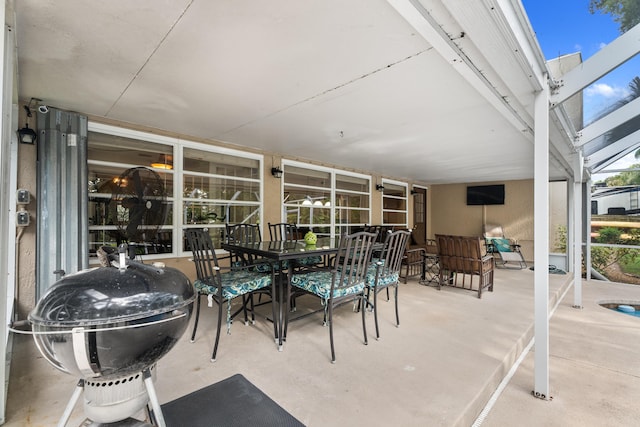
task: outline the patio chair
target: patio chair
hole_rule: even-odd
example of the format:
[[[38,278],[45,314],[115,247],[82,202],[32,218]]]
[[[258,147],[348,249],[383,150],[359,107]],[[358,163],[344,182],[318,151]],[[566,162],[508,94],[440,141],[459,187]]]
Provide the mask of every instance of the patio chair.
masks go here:
[[[336,255],[333,259],[333,264],[330,269],[307,270],[289,275],[288,295],[286,301],[290,300],[292,289],[295,288],[320,298],[324,313],[324,326],[328,321],[331,349],[331,362],[335,364],[335,356],[333,326],[333,312],[336,307],[350,301],[354,301],[354,306],[365,306],[365,296],[364,292],[366,277],[371,259],[371,251],[376,237],[376,233],[358,232],[350,235],[343,235],[340,240],[340,245]],[[365,310],[361,310],[364,344],[368,344],[366,331],[365,316]],[[285,324],[285,335],[287,329]]]
[[[495,260],[491,254],[483,254],[480,236],[464,236],[442,235],[436,234],[438,252],[439,272],[438,291],[445,285],[475,291],[480,299],[482,294],[485,289],[493,293],[493,281]]]
[[[250,304],[252,323],[255,323],[255,315],[253,309],[253,301],[252,297],[246,298],[256,292],[270,292],[273,278],[272,273],[262,273],[251,269],[247,266],[243,267],[236,266],[225,271],[219,266],[214,247],[207,229],[187,229],[185,232],[188,244],[193,253],[193,260],[195,264],[197,278],[194,282],[194,286],[198,294],[194,324],[190,342],[194,342],[198,324],[202,296],[208,298],[208,307],[212,307],[214,302],[218,305],[218,315],[216,336],[211,361],[215,362],[217,354],[222,322],[223,304],[227,302],[226,318],[227,334],[230,334],[231,323],[233,318],[242,311],[245,318],[245,324],[248,324],[247,304]],[[237,297],[242,297],[242,306],[235,313],[231,314],[231,306],[232,300]],[[275,307],[272,303],[272,314],[275,319]]]
[[[262,240],[259,226],[256,224],[238,223],[240,224],[226,224],[226,241],[229,243],[260,243]],[[269,260],[255,256],[246,252],[234,253],[230,255],[232,262],[232,266],[249,266],[261,273],[271,272],[274,266]],[[282,266],[283,269],[289,268],[285,262]]]
[[[408,283],[408,279],[418,276],[421,284],[425,281],[425,274],[429,270],[426,263],[431,255],[437,255],[437,251],[435,247],[435,242],[425,238],[420,234],[416,233],[416,229],[410,229],[411,236],[407,246],[400,275],[404,283]]]
[[[254,224],[241,223],[237,224],[229,224],[225,224],[226,237],[226,241],[230,243],[258,243],[262,241],[259,226]],[[259,260],[251,255],[244,253],[233,253],[230,254],[232,266],[255,265],[259,263]],[[263,272],[270,271],[271,268],[267,265],[258,268]]]
[[[296,224],[288,223],[268,223],[271,241],[295,241],[300,239],[303,237],[301,232]],[[322,256],[312,256],[295,260],[295,267],[300,267],[319,266],[323,264],[324,260]]]
[[[380,257],[372,261],[366,278],[365,287],[365,299],[366,303],[365,308],[370,306],[374,313],[374,317],[376,333],[376,339],[379,339],[378,310],[378,305],[377,294],[384,289],[393,288],[394,292],[396,324],[399,327],[398,295],[398,284],[400,277],[400,273],[407,243],[411,233],[405,230],[399,230],[392,233],[387,234],[382,252]],[[373,301],[371,301],[371,294],[373,294]],[[387,293],[387,299],[389,299],[388,291]]]
[[[365,224],[362,231],[373,233],[377,233],[376,241],[383,244],[385,240],[388,233],[390,233],[394,230],[392,226],[378,225],[371,225]]]
[[[485,224],[483,234],[485,241],[486,250],[496,258],[496,266],[510,268],[515,268],[522,269],[527,268],[527,264],[521,252],[519,244],[505,236],[502,226],[493,224]]]

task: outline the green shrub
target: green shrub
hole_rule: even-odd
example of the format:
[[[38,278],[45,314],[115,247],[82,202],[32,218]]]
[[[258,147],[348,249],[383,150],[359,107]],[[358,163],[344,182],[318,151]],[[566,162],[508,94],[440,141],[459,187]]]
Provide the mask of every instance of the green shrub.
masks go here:
[[[554,245],[554,250],[560,253],[566,253],[567,249],[567,227],[564,225],[558,225],[556,228],[556,235]]]
[[[592,267],[602,274],[604,274],[604,270],[610,265],[610,260],[613,255],[614,249],[608,247],[592,246],[591,249],[591,263]]]
[[[599,237],[597,238],[597,242],[602,243],[606,243],[613,244],[620,243],[622,231],[615,227],[604,227],[599,230]]]

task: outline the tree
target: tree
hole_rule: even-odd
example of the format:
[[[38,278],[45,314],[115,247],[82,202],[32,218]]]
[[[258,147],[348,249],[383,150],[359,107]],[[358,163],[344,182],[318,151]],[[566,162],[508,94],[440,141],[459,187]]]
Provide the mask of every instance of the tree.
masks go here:
[[[622,172],[618,174],[608,177],[605,180],[607,187],[612,187],[630,185],[640,185],[640,172],[638,171],[631,170],[627,172]],[[630,165],[629,169],[640,169],[640,164],[635,164],[631,166]]]
[[[610,14],[615,22],[619,23],[619,29],[621,33],[624,33],[639,23],[640,23],[640,2],[637,0],[590,0],[589,9],[590,13],[595,14],[597,10],[601,13]]]

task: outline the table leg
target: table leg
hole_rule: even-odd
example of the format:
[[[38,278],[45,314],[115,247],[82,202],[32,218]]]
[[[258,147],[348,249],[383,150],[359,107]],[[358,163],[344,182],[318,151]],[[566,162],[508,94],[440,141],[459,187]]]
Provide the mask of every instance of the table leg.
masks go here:
[[[283,351],[284,331],[284,316],[286,315],[287,303],[285,300],[284,289],[283,276],[285,275],[282,268],[282,263],[279,261],[278,265],[280,274],[278,275],[279,287],[278,285],[279,290],[278,303],[279,308],[278,323],[278,351]],[[283,305],[285,310],[283,313]]]

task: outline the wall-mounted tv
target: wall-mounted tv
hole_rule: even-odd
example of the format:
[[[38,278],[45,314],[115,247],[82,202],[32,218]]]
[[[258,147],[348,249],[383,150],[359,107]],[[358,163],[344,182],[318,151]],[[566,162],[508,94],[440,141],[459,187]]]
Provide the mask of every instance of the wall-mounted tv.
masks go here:
[[[468,186],[467,187],[467,205],[503,205],[505,200],[505,188],[503,183],[499,185]]]

